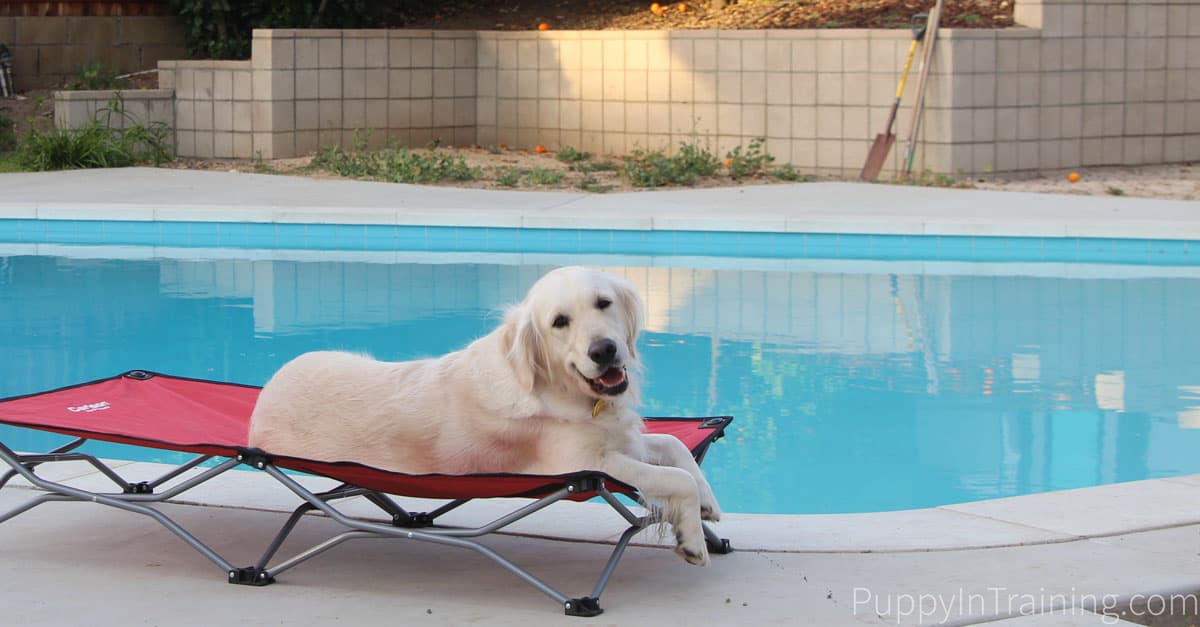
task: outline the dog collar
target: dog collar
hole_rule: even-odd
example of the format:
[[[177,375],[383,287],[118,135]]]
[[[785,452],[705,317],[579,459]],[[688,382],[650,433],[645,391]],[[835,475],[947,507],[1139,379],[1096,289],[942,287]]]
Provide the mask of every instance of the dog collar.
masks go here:
[[[593,405],[592,414],[593,418],[597,418],[601,412],[603,412],[610,405],[603,399],[597,399]]]

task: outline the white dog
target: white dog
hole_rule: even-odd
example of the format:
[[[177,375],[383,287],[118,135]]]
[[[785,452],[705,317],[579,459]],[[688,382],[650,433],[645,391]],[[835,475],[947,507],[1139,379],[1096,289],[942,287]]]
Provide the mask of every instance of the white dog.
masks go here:
[[[309,352],[284,365],[264,387],[252,416],[248,443],[270,453],[329,461],[352,461],[402,473],[496,473],[556,474],[595,469],[637,488],[644,496],[662,506],[666,520],[675,528],[676,552],[690,563],[701,565],[709,562],[701,520],[718,521],[721,512],[711,489],[686,447],[673,436],[642,433],[642,419],[636,411],[640,368],[634,343],[642,326],[642,303],[633,286],[622,278],[577,266],[549,271],[532,287],[523,301],[509,310],[500,326],[463,349],[434,359],[391,363],[342,352]]]

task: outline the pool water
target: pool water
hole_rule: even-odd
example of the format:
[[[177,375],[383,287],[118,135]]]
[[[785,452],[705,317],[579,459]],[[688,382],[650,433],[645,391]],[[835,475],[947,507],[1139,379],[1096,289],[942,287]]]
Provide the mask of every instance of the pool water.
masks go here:
[[[800,266],[720,260],[716,270],[688,260],[587,259],[636,283],[647,303],[648,326],[639,346],[648,371],[643,412],[649,415],[734,415],[736,420],[704,464],[726,511],[800,514],[897,510],[1200,472],[1200,335],[1194,331],[1200,307],[1200,268],[1024,264],[832,262]],[[501,306],[518,301],[528,286],[554,265],[518,265],[486,255],[434,256],[412,263],[280,260],[152,258],[153,250],[136,250],[124,260],[86,255],[0,256],[0,396],[30,393],[141,368],[185,376],[261,385],[283,362],[306,350],[347,349],[395,360],[435,355],[461,346],[495,326]],[[36,449],[63,438],[1,426],[0,437],[17,449]],[[107,457],[178,460],[172,453],[96,443],[91,450]]]

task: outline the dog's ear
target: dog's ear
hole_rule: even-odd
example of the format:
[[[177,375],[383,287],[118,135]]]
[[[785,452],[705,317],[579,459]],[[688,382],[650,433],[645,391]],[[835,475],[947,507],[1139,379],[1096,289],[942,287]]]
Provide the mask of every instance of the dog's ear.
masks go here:
[[[529,308],[523,304],[510,309],[505,318],[503,338],[507,348],[507,357],[514,370],[519,385],[527,392],[532,393],[538,382],[548,382],[550,371],[545,343]]]
[[[644,325],[644,304],[634,285],[623,278],[617,278],[614,282],[614,287],[618,303],[625,317],[627,334],[626,341],[630,356],[637,359],[636,341]]]

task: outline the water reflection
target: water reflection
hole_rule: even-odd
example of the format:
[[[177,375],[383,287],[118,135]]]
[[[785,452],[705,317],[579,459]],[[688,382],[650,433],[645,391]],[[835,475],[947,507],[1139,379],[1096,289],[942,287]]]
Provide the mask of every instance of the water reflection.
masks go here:
[[[648,329],[640,347],[648,368],[646,414],[733,414],[737,421],[706,464],[727,510],[752,512],[851,512],[917,507],[1200,471],[1200,368],[1193,313],[1200,310],[1200,279],[1181,277],[1069,278],[986,275],[964,265],[961,272],[903,274],[872,271],[747,271],[650,267],[608,267],[638,285],[648,304]],[[286,360],[307,349],[332,348],[365,351],[387,360],[435,355],[459,346],[494,327],[500,306],[517,300],[549,266],[470,263],[408,264],[217,260],[115,260],[19,255],[0,259],[0,395],[19,394],[97,378],[134,368],[258,384]]]

